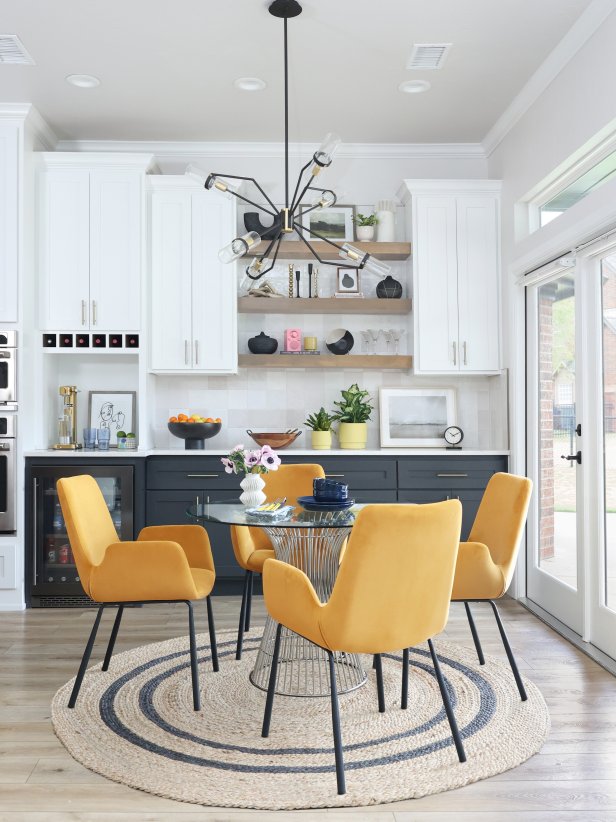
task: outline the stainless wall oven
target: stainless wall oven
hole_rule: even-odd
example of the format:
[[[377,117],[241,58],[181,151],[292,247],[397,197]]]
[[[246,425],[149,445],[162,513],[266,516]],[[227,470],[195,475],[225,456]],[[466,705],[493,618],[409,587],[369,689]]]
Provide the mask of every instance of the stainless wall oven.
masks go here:
[[[0,404],[9,403],[16,403],[18,399],[17,392],[17,331],[4,331],[0,330]]]
[[[13,533],[16,529],[16,417],[14,412],[4,410],[0,405],[0,533]]]

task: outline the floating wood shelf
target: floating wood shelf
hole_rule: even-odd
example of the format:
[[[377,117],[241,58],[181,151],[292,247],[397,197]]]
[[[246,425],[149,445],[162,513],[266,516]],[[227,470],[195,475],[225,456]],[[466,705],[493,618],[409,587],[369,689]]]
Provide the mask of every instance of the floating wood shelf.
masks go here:
[[[275,353],[271,355],[240,354],[238,359],[240,367],[279,368],[328,368],[351,369],[410,370],[412,366],[412,357],[405,355],[378,355],[374,354],[356,355],[334,355],[330,354],[310,355],[287,355]]]
[[[406,260],[411,254],[411,244],[403,242],[351,242],[353,246],[382,260],[389,261],[397,261]],[[299,241],[286,241],[281,244],[278,256],[278,260],[312,260],[318,265],[317,261],[303,242]],[[312,245],[321,258],[335,261],[337,265],[344,266],[344,261],[339,255],[337,249],[322,241],[310,241]],[[265,253],[270,241],[263,241],[250,251],[245,256],[255,256]]]
[[[238,302],[238,313],[281,314],[377,314],[399,315],[410,313],[412,306],[412,299],[344,298],[320,298],[316,299],[304,298],[279,298],[239,297]]]

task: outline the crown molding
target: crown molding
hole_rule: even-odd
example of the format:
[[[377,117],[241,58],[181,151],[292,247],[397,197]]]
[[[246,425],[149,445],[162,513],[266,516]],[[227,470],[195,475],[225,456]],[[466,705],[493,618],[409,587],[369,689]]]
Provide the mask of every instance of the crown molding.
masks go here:
[[[136,152],[153,154],[159,160],[184,162],[189,158],[194,160],[215,158],[230,159],[244,157],[265,159],[270,158],[278,159],[284,155],[284,142],[232,142],[159,141],[62,140],[55,145],[57,151],[86,152]],[[480,143],[437,143],[433,144],[379,143],[347,143],[340,146],[336,153],[336,158],[369,159],[485,159],[484,149]],[[315,151],[316,143],[290,143],[289,150],[290,157],[300,159],[308,157]]]
[[[85,152],[75,152],[48,151],[36,153],[37,160],[47,168],[67,168],[74,169],[77,165],[89,168],[96,166],[126,170],[136,170],[146,172],[156,170],[155,160],[152,154],[132,152],[98,152],[95,157]]]
[[[548,56],[501,115],[485,136],[481,143],[486,157],[490,156],[507,135],[577,53],[592,36],[611,13],[616,10],[616,0],[593,0],[567,33]]]
[[[31,103],[0,103],[0,120],[13,120],[20,121],[39,141],[43,147],[48,150],[53,150],[56,146],[58,142],[58,138],[51,128],[38,111]]]

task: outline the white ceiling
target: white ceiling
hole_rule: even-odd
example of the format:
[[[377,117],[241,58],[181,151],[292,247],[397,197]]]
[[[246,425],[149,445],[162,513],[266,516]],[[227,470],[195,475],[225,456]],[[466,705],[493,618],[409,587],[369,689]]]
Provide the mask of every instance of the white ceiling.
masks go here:
[[[0,34],[18,34],[37,66],[0,65],[0,102],[32,102],[61,139],[79,139],[232,141],[277,141],[283,138],[282,63],[282,22],[268,15],[266,0],[54,0],[2,0]],[[290,56],[290,136],[292,141],[318,141],[326,131],[337,131],[346,142],[479,142],[531,76],[585,10],[592,0],[303,0],[304,14],[289,22]],[[404,66],[415,43],[450,42],[454,44],[441,71],[407,71]],[[265,91],[251,94],[235,90],[233,80],[241,76],[259,76],[269,84]],[[63,78],[76,73],[94,74],[102,81],[97,89],[70,87]],[[428,79],[433,88],[425,94],[402,94],[396,89],[404,79]]]

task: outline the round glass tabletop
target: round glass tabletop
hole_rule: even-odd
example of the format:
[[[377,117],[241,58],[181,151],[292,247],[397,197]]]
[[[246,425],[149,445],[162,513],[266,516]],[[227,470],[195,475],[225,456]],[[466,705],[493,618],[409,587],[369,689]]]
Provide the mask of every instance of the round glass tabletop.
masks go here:
[[[245,526],[254,526],[272,528],[347,528],[352,527],[356,515],[364,506],[360,504],[356,505],[349,509],[340,511],[308,511],[299,507],[295,508],[285,516],[275,517],[251,514],[239,503],[205,503],[190,505],[187,509],[188,516],[199,523],[214,523]]]

